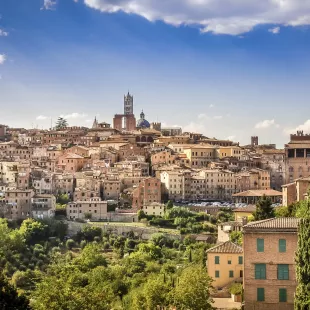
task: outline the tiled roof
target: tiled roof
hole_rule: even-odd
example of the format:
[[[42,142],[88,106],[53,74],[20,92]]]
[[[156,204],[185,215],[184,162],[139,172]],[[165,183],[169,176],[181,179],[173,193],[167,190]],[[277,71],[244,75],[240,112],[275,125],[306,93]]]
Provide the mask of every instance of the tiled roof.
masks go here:
[[[248,205],[244,207],[241,207],[233,209],[233,212],[252,212],[256,211],[256,205]]]
[[[230,241],[229,241],[222,243],[213,247],[206,251],[208,253],[243,253],[242,247],[241,247],[234,243]]]
[[[275,190],[269,189],[271,190],[250,190],[234,194],[231,196],[238,197],[260,197],[264,195],[269,196],[282,196],[282,192],[280,192]]]
[[[300,219],[299,218],[287,217],[284,217],[280,218],[273,218],[259,221],[251,222],[244,226],[243,227],[244,231],[255,230],[265,230],[263,231],[270,230],[290,230],[297,231]]]
[[[238,221],[231,221],[227,222],[219,223],[218,226],[230,226],[241,227],[243,226],[242,222]]]

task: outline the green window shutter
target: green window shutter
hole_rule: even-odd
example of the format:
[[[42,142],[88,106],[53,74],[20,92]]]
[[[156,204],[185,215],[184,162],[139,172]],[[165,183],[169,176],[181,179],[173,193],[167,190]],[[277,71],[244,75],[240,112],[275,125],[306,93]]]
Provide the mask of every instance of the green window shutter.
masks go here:
[[[215,264],[220,264],[220,257],[219,256],[215,256]]]
[[[215,278],[219,278],[220,277],[220,273],[217,269],[215,272]]]
[[[279,264],[278,267],[278,280],[289,280],[289,265],[285,264]]]
[[[266,279],[266,264],[255,264],[255,279]]]
[[[286,239],[279,239],[279,252],[286,252]]]
[[[257,288],[257,301],[265,301],[265,293],[264,288]]]
[[[258,237],[257,242],[257,252],[264,252],[264,239],[259,239]]]
[[[243,256],[239,256],[238,259],[239,264],[243,264]]]
[[[234,277],[234,271],[230,270],[229,273],[229,277],[232,278]]]
[[[231,264],[231,260],[228,260],[228,264]]]
[[[279,291],[279,302],[287,302],[287,290],[284,288],[280,288]]]

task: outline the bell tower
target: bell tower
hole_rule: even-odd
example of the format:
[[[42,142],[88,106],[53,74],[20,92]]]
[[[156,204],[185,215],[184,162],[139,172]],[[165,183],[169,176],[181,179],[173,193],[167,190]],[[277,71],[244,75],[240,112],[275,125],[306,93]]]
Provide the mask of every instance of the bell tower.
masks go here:
[[[128,91],[128,94],[124,96],[124,115],[130,115],[134,114],[133,111],[133,95],[132,97]]]

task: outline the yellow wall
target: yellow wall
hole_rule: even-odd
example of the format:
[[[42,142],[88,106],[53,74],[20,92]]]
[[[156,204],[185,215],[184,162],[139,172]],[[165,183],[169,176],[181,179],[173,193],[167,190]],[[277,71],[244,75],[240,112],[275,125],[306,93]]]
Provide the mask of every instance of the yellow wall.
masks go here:
[[[252,214],[251,212],[241,212],[235,211],[234,214],[235,217],[235,221],[237,221],[241,222],[243,217],[246,217],[248,218],[253,215]]]
[[[217,288],[223,287],[237,279],[241,277],[243,275],[239,272],[243,270],[243,264],[239,264],[239,256],[243,256],[243,254],[221,253],[207,253],[207,262],[208,274],[214,281],[212,285]],[[219,256],[220,258],[219,264],[215,264],[215,256]],[[233,272],[233,278],[229,277],[229,272],[231,269]],[[215,278],[216,271],[219,271],[219,278]],[[231,262],[231,264],[228,264],[229,259]]]

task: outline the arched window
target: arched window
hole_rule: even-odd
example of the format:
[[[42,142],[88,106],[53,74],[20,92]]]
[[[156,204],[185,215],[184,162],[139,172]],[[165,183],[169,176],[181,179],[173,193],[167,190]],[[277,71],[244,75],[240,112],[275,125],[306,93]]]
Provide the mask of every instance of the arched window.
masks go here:
[[[303,172],[303,168],[300,166],[298,170],[299,173],[302,173]]]
[[[294,168],[293,167],[289,167],[289,172],[294,172]]]

